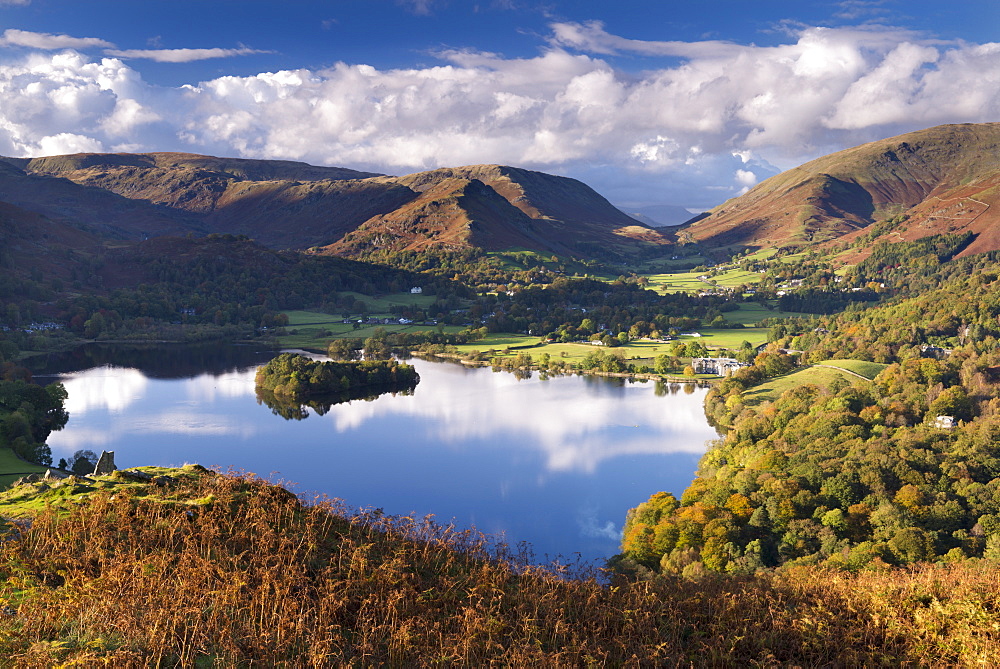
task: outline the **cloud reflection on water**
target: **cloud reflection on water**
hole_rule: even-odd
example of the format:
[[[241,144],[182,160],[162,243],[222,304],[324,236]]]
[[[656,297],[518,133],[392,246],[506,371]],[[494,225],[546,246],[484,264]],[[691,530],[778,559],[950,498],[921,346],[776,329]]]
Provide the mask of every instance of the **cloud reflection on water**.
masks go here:
[[[428,512],[491,532],[505,532],[512,541],[529,540],[542,554],[582,550],[591,557],[614,554],[625,511],[660,489],[678,494],[689,481],[696,458],[715,435],[703,415],[704,389],[657,396],[651,383],[625,383],[590,377],[515,378],[512,374],[416,360],[422,378],[413,395],[387,395],[335,405],[322,417],[310,409],[307,420],[287,421],[256,402],[253,369],[187,378],[147,378],[140,371],[113,366],[63,375],[69,395],[70,420],[65,430],[51,434],[49,442],[56,460],[82,448],[116,450],[120,465],[201,463],[211,467],[242,467],[251,471],[276,471],[311,490],[350,500],[352,504],[385,506],[391,513]]]
[[[705,452],[706,441],[718,435],[706,425],[703,410],[704,390],[689,394],[679,393],[668,398],[654,396],[650,384],[627,384],[617,388],[604,379],[589,379],[581,388],[579,379],[558,376],[545,381],[537,378],[518,380],[512,374],[488,372],[484,370],[459,370],[486,376],[474,385],[447,382],[456,373],[438,364],[420,364],[421,382],[412,398],[381,397],[371,402],[353,402],[335,407],[327,417],[341,434],[360,429],[367,423],[387,414],[402,414],[420,417],[427,435],[449,444],[463,444],[472,440],[504,435],[510,448],[541,448],[549,471],[574,470],[592,472],[603,460],[626,455]]]
[[[67,457],[80,448],[98,450],[108,444],[114,444],[124,437],[148,435],[152,433],[166,434],[250,438],[258,432],[256,425],[225,413],[208,410],[217,398],[233,398],[246,395],[253,396],[253,372],[231,372],[217,376],[206,374],[182,380],[179,393],[166,390],[177,388],[177,381],[160,381],[149,378],[137,369],[104,366],[66,375],[61,380],[67,390],[66,408],[69,413],[72,429],[53,433],[48,441],[55,457]],[[157,412],[129,412],[134,405],[158,393],[167,395]],[[79,427],[80,418],[87,414],[101,412],[115,418],[102,427]]]
[[[111,413],[120,413],[145,393],[150,380],[139,370],[105,367],[75,373],[61,380],[67,390],[68,396],[65,407],[71,416],[76,413],[85,413],[91,410],[101,408]]]
[[[416,360],[422,379],[413,396],[385,395],[369,401],[360,400],[334,406],[325,417],[311,416],[315,420],[328,420],[338,434],[354,433],[390,416],[407,416],[417,419],[412,429],[422,430],[424,439],[460,449],[477,439],[503,443],[505,448],[530,454],[540,451],[547,472],[579,471],[591,473],[607,460],[625,456],[705,452],[706,441],[717,436],[705,423],[702,390],[657,398],[648,383],[616,385],[606,379],[567,377],[517,379],[514,375]],[[180,386],[149,380],[139,370],[102,367],[70,375],[63,380],[69,395],[67,405],[71,417],[100,409],[116,415],[127,412],[131,404],[146,395],[170,392],[157,410],[133,416],[131,420],[111,420],[105,431],[77,430],[70,436],[53,435],[49,443],[57,450],[105,445],[120,436],[156,432],[164,434],[192,434],[249,439],[260,432],[259,425],[225,413],[215,401],[254,396],[253,369],[219,375],[203,375],[183,380]],[[479,375],[474,383],[455,382],[470,374]]]

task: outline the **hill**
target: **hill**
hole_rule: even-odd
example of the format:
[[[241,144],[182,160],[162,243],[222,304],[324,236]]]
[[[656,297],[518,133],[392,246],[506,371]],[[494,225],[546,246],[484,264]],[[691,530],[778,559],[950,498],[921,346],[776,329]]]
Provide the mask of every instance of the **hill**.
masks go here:
[[[31,172],[22,167],[23,160],[0,159],[0,201],[65,226],[76,228],[102,239],[140,239],[157,235],[189,233],[204,234],[208,231],[202,221],[186,212],[169,210],[142,199],[133,199],[99,188],[83,186],[67,179]],[[32,234],[29,228],[24,235]]]
[[[911,571],[841,573],[810,567],[742,577],[616,582],[612,588],[561,570],[527,566],[478,533],[435,525],[428,519],[394,518],[376,512],[358,513],[330,501],[306,506],[286,490],[251,478],[216,475],[194,464],[181,469],[141,468],[108,476],[28,483],[0,495],[0,514],[32,518],[0,545],[5,570],[0,573],[0,652],[12,666],[282,665],[297,666],[381,665],[640,666],[813,666],[926,665],[975,666],[991,663],[996,651],[998,590],[995,565],[987,562],[922,567]]]
[[[1000,123],[940,126],[877,141],[822,157],[764,181],[740,197],[729,200],[682,228],[679,237],[717,247],[784,247],[816,244],[833,240],[853,241],[875,222],[891,220],[874,231],[874,237],[905,241],[939,233],[971,231],[976,237],[964,254],[1000,249],[1000,149]]]
[[[221,158],[179,153],[81,154],[30,159],[0,158],[0,200],[111,238],[142,239],[157,235],[216,232],[247,235],[274,249],[303,249],[324,245],[326,253],[357,256],[376,248],[390,251],[431,247],[501,250],[515,248],[592,257],[612,252],[621,254],[667,243],[666,238],[617,210],[589,187],[575,180],[517,168],[489,165],[442,169],[400,177],[392,177],[334,167],[319,167],[297,162]]]
[[[476,247],[491,251],[520,248],[546,253],[568,254],[585,257],[600,257],[609,251],[622,253],[668,242],[663,236],[621,212],[583,183],[573,179],[499,165],[477,165],[436,170],[391,179],[418,194],[412,201],[390,213],[370,219],[342,240],[328,247],[327,252],[351,255],[373,249],[416,250],[430,246],[441,246],[454,249]]]

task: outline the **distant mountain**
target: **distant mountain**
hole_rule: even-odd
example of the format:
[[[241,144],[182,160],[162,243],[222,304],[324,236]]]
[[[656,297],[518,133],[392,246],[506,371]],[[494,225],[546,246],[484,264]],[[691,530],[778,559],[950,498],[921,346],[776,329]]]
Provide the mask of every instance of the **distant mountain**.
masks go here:
[[[690,221],[694,216],[687,208],[675,205],[651,205],[640,207],[620,207],[618,208],[640,222],[653,227],[670,227],[679,225]]]
[[[895,239],[915,239],[936,233],[971,231],[977,236],[964,254],[1000,249],[1000,123],[940,126],[875,142],[832,154],[782,173],[759,184],[742,196],[729,200],[678,231],[679,239],[696,241],[715,247],[799,246],[839,240],[850,241],[873,223],[893,219],[878,230],[883,237]]]
[[[590,257],[625,255],[637,249],[667,243],[666,238],[615,209],[605,199],[577,180],[509,167],[486,165],[437,170],[400,177],[392,177],[334,167],[318,167],[296,162],[217,158],[184,153],[152,153],[144,154],[81,154],[31,159],[0,158],[0,200],[111,238],[142,239],[165,234],[222,232],[247,235],[272,248],[305,249],[322,245],[324,252],[358,256],[376,249],[398,250],[428,247],[504,249],[517,248]]]

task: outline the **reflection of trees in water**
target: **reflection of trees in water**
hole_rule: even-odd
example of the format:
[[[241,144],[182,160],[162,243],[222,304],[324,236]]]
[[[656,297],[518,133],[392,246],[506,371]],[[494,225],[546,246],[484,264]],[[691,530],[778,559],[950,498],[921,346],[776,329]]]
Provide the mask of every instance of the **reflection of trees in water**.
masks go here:
[[[263,404],[270,408],[274,415],[280,416],[286,420],[303,420],[310,415],[309,409],[321,416],[326,414],[332,406],[356,400],[371,401],[384,394],[402,395],[406,396],[414,395],[415,385],[404,387],[393,387],[375,388],[369,387],[327,395],[317,396],[312,396],[305,400],[298,400],[285,396],[277,396],[270,391],[258,386],[255,390],[258,404]]]
[[[262,364],[274,356],[274,350],[262,350],[260,346],[213,342],[195,344],[155,344],[127,345],[94,343],[81,346],[67,352],[34,357],[31,361],[31,371],[36,374],[73,372],[107,365],[137,369],[147,377],[165,379],[188,378],[202,374],[220,375]]]

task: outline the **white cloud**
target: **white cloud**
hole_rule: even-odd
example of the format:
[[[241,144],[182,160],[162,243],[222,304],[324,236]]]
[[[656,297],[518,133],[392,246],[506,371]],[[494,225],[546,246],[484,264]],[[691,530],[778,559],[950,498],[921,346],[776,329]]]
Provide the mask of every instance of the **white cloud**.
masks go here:
[[[799,28],[782,45],[763,47],[717,42],[643,42],[608,34],[600,24],[553,24],[550,47],[536,57],[511,59],[496,54],[463,50],[438,53],[442,65],[384,71],[367,65],[340,63],[327,69],[268,72],[246,77],[228,76],[171,89],[148,85],[133,67],[116,57],[93,61],[73,51],[0,61],[0,155],[35,155],[61,147],[132,147],[299,160],[393,173],[484,162],[513,164],[582,178],[615,202],[636,205],[669,202],[691,207],[710,207],[775,171],[837,149],[939,123],[990,121],[1000,118],[1000,44],[939,43],[902,30],[873,28]],[[616,71],[600,54],[625,53],[678,58],[676,64],[631,75]],[[193,55],[200,50],[157,50],[124,53]]]
[[[39,155],[45,156],[81,153],[100,153],[105,151],[104,145],[98,140],[81,135],[70,133],[57,133],[59,134],[42,137],[38,142]]]
[[[554,45],[596,54],[611,55],[625,52],[651,56],[704,57],[724,57],[739,51],[742,47],[729,42],[719,41],[686,42],[674,41],[648,41],[628,39],[605,32],[602,21],[592,21],[583,23],[555,23],[551,26],[553,33],[550,42]]]
[[[98,38],[78,38],[63,34],[57,35],[12,29],[6,29],[0,38],[0,47],[5,46],[25,47],[44,50],[73,49],[84,49],[98,47],[113,47],[111,43]]]
[[[110,56],[130,59],[145,59],[167,63],[184,63],[202,60],[265,53],[265,51],[243,48],[230,49],[222,48],[179,48],[175,49],[135,49],[127,50],[109,49],[104,52]]]
[[[736,181],[745,186],[752,186],[756,184],[758,180],[756,175],[751,171],[739,169],[735,173]]]
[[[436,2],[433,0],[397,0],[397,4],[405,8],[412,13],[419,15],[430,15]]]

